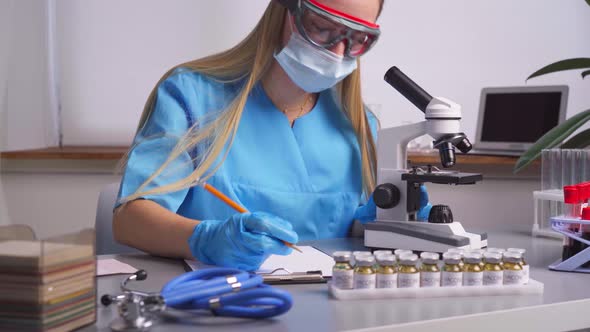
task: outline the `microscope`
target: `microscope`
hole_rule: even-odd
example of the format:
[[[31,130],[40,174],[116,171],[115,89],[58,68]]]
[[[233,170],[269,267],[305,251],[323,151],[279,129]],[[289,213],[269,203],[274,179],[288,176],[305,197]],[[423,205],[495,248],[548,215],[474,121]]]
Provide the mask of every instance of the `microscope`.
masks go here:
[[[365,224],[364,242],[366,247],[375,248],[400,248],[420,251],[443,252],[450,248],[479,249],[487,246],[487,234],[468,233],[459,222],[454,221],[450,207],[445,205],[436,205],[432,208],[427,222],[417,220],[416,215],[419,208],[420,186],[425,183],[459,185],[474,184],[483,179],[481,174],[445,170],[455,165],[455,148],[464,153],[470,152],[472,146],[465,134],[460,131],[461,106],[445,98],[431,96],[396,67],[394,66],[385,73],[385,80],[425,114],[425,121],[379,130],[377,146],[377,186],[373,193],[373,198],[377,207],[377,216],[376,221]],[[438,149],[443,171],[429,164],[425,168],[417,167],[407,168],[407,146],[410,140],[426,134],[434,138],[433,147]]]

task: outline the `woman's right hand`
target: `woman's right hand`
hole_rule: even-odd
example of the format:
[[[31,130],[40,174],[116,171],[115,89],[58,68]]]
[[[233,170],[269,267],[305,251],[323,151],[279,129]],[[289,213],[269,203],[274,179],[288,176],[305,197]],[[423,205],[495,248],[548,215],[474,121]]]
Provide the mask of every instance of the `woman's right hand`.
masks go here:
[[[194,257],[205,264],[236,268],[251,271],[257,270],[270,254],[287,255],[293,251],[282,242],[285,241],[293,244],[298,242],[298,237],[291,224],[287,221],[274,215],[262,212],[249,213],[235,214],[226,221],[216,220],[203,220],[194,228],[193,233],[189,239],[189,246]]]

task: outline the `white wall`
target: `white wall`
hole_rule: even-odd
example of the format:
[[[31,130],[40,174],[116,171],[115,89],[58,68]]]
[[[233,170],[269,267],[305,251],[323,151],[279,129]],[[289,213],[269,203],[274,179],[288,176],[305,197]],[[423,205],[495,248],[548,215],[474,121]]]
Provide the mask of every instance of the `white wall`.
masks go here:
[[[363,60],[364,99],[379,113],[383,126],[397,125],[407,121],[419,121],[421,113],[383,81],[382,77],[390,66],[397,65],[432,94],[449,97],[463,105],[465,132],[473,138],[481,87],[487,86],[523,85],[528,75],[548,63],[566,58],[590,55],[590,7],[582,0],[559,1],[549,0],[507,0],[485,1],[459,0],[432,0],[398,1],[388,0],[380,20],[383,36],[377,45]],[[203,1],[179,0],[167,1],[57,0],[57,27],[59,42],[63,136],[64,144],[97,145],[122,145],[130,142],[144,102],[150,90],[162,74],[173,65],[230,47],[246,35],[258,20],[269,0],[237,1],[233,0]],[[528,85],[569,84],[571,88],[568,116],[590,107],[590,79],[582,80],[578,71],[531,80]]]
[[[246,1],[225,0],[213,1],[175,0],[171,1],[153,0],[84,0],[58,0],[57,5],[57,28],[60,64],[63,139],[64,145],[126,145],[130,143],[147,96],[160,77],[172,66],[233,46],[251,30],[261,16],[268,0]]]
[[[506,0],[484,1],[462,0],[416,0],[412,1],[387,1],[380,21],[384,37],[364,59],[363,78],[366,103],[381,105],[377,107],[383,125],[387,127],[409,121],[419,121],[424,115],[381,79],[391,65],[396,65],[433,95],[447,97],[463,105],[463,125],[467,135],[474,138],[481,88],[488,86],[514,86],[525,85],[525,80],[531,73],[552,62],[572,57],[590,56],[590,7],[582,0],[559,1],[547,0]],[[590,79],[582,80],[578,70],[529,80],[528,85],[566,84],[570,86],[568,117],[590,107]]]
[[[94,226],[98,196],[101,189],[108,184],[120,181],[120,177],[109,174],[62,174],[40,173],[29,174],[23,173],[3,173],[1,177],[2,184],[5,190],[7,210],[6,209],[11,224],[26,224],[33,228],[38,237],[43,238],[72,232]]]
[[[5,108],[5,95],[7,79],[6,77],[7,49],[4,47],[0,46],[0,152],[4,146],[5,120],[4,122]],[[0,45],[7,44],[11,34],[9,29],[11,25],[9,18],[10,11],[12,3],[6,2],[2,2],[0,5]],[[4,191],[2,187],[2,179],[0,175],[0,225],[4,225],[9,224],[4,197]]]
[[[38,148],[58,144],[58,135],[55,106],[51,93],[52,89],[50,73],[49,26],[52,0],[2,0],[0,6],[0,151]]]

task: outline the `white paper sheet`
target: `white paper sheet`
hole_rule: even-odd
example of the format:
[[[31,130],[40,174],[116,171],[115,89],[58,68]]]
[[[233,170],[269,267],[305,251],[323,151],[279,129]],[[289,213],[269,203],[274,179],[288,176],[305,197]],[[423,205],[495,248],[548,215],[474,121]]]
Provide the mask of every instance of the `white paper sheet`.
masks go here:
[[[321,270],[324,277],[331,277],[332,273],[333,259],[328,255],[310,246],[297,246],[304,252],[301,253],[294,250],[290,255],[286,256],[276,255],[272,255],[265,261],[257,272],[258,273],[269,273],[276,269],[282,268],[287,270],[290,272],[304,272]],[[192,270],[197,270],[214,266],[207,265],[195,260],[184,260]]]
[[[98,259],[97,262],[97,276],[111,275],[116,274],[129,274],[137,272],[137,269],[125,263],[119,261],[115,259]]]

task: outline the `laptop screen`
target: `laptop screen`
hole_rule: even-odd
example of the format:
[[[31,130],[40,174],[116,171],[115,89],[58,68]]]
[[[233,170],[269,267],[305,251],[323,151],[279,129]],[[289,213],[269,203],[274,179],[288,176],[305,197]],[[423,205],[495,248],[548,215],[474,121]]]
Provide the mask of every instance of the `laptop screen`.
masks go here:
[[[499,94],[488,94],[486,100],[481,139],[482,141],[499,142],[513,142],[532,143],[536,141],[543,135],[558,124],[559,120],[559,112],[561,101],[561,93],[557,92],[548,92],[544,93],[521,93]]]
[[[478,147],[517,150],[523,150],[535,142],[546,133],[564,120],[567,97],[567,87],[561,86],[553,87],[523,87],[501,88],[487,88],[482,91],[478,128]]]

